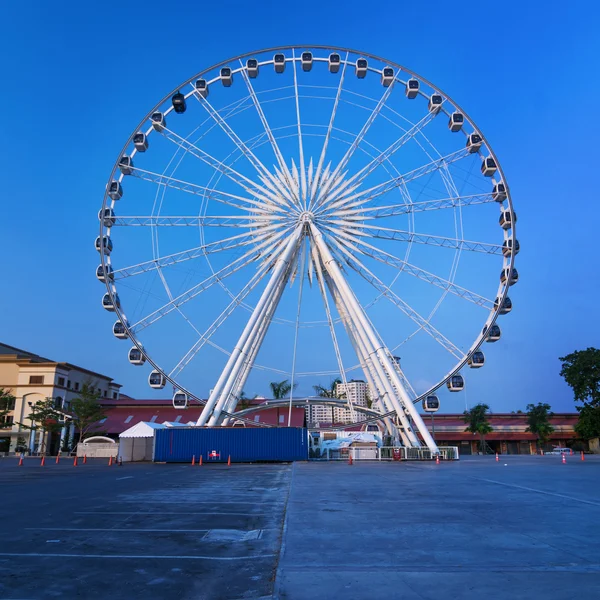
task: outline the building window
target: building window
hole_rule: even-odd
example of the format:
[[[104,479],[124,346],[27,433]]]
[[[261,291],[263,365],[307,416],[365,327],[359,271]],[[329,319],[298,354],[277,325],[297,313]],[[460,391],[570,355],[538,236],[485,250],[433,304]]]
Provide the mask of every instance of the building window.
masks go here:
[[[14,418],[11,414],[6,416],[0,418],[0,429],[6,429],[12,427],[12,426],[14,422]]]
[[[71,387],[71,381],[69,380],[67,380],[67,388],[70,389]]]
[[[133,419],[133,415],[131,415],[127,417],[124,422],[127,423],[128,423]]]
[[[112,398],[116,400],[117,398],[117,394],[118,393],[114,392],[113,391]]]
[[[150,418],[150,422],[155,422],[158,417],[158,415],[153,415],[151,419]]]
[[[63,377],[59,377],[58,380],[58,386],[64,387],[65,385],[65,378]]]
[[[79,391],[79,384],[80,386],[79,382],[75,382],[74,385],[74,387],[75,391]]]
[[[16,398],[12,397],[14,398],[7,400],[5,404],[0,404],[0,409],[10,411],[15,409],[15,406]]]
[[[279,415],[279,423],[284,423],[285,421],[285,416],[283,415]]]
[[[61,409],[62,407],[63,398],[59,396],[57,396],[54,400],[54,408],[57,409]]]
[[[43,375],[39,376],[38,375],[34,376],[33,375],[29,377],[29,384],[34,384],[39,385],[44,383],[44,377]]]

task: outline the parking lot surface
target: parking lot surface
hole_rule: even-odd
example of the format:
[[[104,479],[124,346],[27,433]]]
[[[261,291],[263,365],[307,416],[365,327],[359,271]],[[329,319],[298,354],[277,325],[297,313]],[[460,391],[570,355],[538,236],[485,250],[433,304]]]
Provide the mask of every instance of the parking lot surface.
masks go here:
[[[472,598],[501,599],[598,597],[600,589],[600,457],[567,457],[567,465],[558,457],[501,456],[498,463],[491,457],[466,457],[454,463],[297,463],[293,465],[184,465],[132,464],[108,467],[104,460],[73,467],[71,460],[39,467],[39,459],[27,459],[21,468],[14,459],[0,459],[3,525],[0,529],[0,599],[76,598],[291,599],[407,599]]]

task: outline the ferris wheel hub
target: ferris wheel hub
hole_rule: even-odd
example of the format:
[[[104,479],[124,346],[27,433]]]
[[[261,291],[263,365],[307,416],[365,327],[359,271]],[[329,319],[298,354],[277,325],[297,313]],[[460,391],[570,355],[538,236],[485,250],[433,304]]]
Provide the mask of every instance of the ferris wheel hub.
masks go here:
[[[314,214],[310,211],[303,211],[299,216],[299,222],[302,223],[307,224],[313,221],[314,219]]]

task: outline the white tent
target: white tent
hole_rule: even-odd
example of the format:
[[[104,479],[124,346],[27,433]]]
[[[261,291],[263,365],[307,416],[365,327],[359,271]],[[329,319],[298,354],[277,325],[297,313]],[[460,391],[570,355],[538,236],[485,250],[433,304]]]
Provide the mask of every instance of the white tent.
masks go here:
[[[141,461],[151,461],[153,457],[154,434],[155,430],[164,428],[167,425],[150,422],[140,422],[121,433],[119,437],[120,441],[120,456],[124,462]]]

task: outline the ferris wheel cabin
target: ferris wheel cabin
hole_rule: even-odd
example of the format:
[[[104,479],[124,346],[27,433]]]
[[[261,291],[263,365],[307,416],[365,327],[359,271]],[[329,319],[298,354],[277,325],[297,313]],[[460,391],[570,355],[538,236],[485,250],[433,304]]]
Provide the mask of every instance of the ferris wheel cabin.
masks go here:
[[[510,212],[510,210],[505,210],[500,213],[499,222],[500,226],[504,229],[507,230],[512,228],[513,224],[517,222],[517,215]]]
[[[108,236],[102,236],[101,239],[99,235],[95,241],[95,247],[98,252],[101,252],[101,246],[105,254],[109,256],[113,248],[112,239]]]
[[[488,156],[483,161],[481,167],[481,171],[484,176],[488,177],[492,177],[495,173],[497,169],[497,166],[495,161],[492,157]]]
[[[185,96],[179,91],[173,95],[171,100],[174,111],[178,114],[181,114],[185,113],[187,106]]]
[[[166,384],[166,379],[164,375],[158,371],[154,370],[150,374],[148,380],[149,386],[154,389],[163,389]]]
[[[195,89],[199,96],[203,98],[207,98],[209,94],[209,88],[207,83],[205,79],[198,79],[195,83]]]
[[[493,185],[492,197],[495,201],[500,203],[504,201],[507,197],[506,188],[504,183],[500,182]]]
[[[450,115],[448,126],[451,132],[456,132],[460,131],[464,123],[464,115],[459,112],[455,112]]]
[[[124,326],[123,322],[119,320],[114,323],[113,328],[113,334],[116,338],[121,339],[127,339],[128,337],[125,326]]]
[[[102,305],[104,309],[110,312],[115,312],[116,308],[120,308],[120,302],[118,294],[113,293],[113,298],[111,298],[110,293],[105,293],[102,299]]]
[[[500,315],[504,315],[509,313],[512,309],[512,302],[508,296],[504,298],[504,300],[500,306],[500,301],[500,300],[497,296],[494,303],[494,310],[498,310],[499,305],[500,307],[499,312]]]
[[[247,73],[250,78],[255,78],[257,77],[259,73],[259,69],[258,60],[253,58],[249,58],[246,63]]]
[[[363,58],[359,58],[356,62],[355,71],[356,76],[360,79],[365,78],[367,71],[368,67],[368,63],[367,60]]]
[[[144,364],[146,359],[143,353],[135,346],[129,350],[128,359],[131,364],[136,366],[140,366]]]
[[[186,409],[188,404],[188,395],[182,391],[178,391],[174,393],[172,401],[173,405],[173,408],[178,409]]]
[[[127,175],[131,175],[134,167],[132,158],[130,156],[124,155],[119,160],[118,166],[122,174]]]
[[[332,53],[329,57],[328,63],[329,71],[332,73],[337,73],[339,70],[341,62],[341,58],[339,54],[337,53]]]
[[[447,387],[450,392],[458,392],[463,390],[465,386],[463,376],[458,374],[449,378],[446,383]]]
[[[311,70],[312,69],[313,59],[313,55],[312,53],[307,51],[308,52],[303,52],[301,56],[301,63],[303,71],[307,72]]]
[[[233,76],[232,71],[230,67],[223,67],[220,71],[220,78],[222,83],[224,87],[230,87],[232,84],[233,80]]]
[[[385,87],[389,87],[392,83],[394,80],[394,72],[393,68],[389,67],[385,67],[382,71],[381,78],[381,84]]]
[[[133,138],[133,142],[135,147],[138,152],[145,152],[148,148],[148,142],[146,134],[142,132],[137,132]]]
[[[508,285],[511,286],[517,283],[519,278],[518,272],[516,268],[510,269],[510,267],[506,267],[501,271],[500,278],[501,283],[504,284],[508,281]]]
[[[280,53],[276,53],[278,54],[275,54],[273,60],[275,72],[280,74],[284,72],[285,68],[285,58],[284,54]]]
[[[473,133],[468,135],[466,143],[466,147],[470,153],[474,153],[478,151],[482,144],[482,138],[478,133]]]
[[[151,117],[152,126],[155,131],[161,132],[167,127],[166,119],[163,113],[157,111],[152,114]]]
[[[407,98],[412,99],[416,98],[419,92],[420,85],[417,79],[412,78],[407,81],[405,93]]]
[[[479,368],[483,366],[485,362],[485,357],[483,352],[478,350],[470,355],[467,361],[468,366],[472,368]]]
[[[509,238],[509,239],[504,240],[502,247],[502,252],[505,257],[512,257],[513,253],[516,257],[520,250],[520,245],[518,240],[514,240],[514,245],[513,243],[513,239]]]
[[[108,194],[111,199],[115,201],[120,200],[123,194],[122,184],[118,181],[114,180],[109,183],[108,189]]]
[[[440,111],[442,106],[443,100],[442,96],[438,94],[433,94],[429,100],[428,108],[429,112],[437,115]]]
[[[111,281],[114,274],[112,265],[108,264],[104,265],[98,265],[96,272],[96,276],[98,280],[104,283],[108,280]]]
[[[98,214],[98,218],[102,223],[104,227],[109,228],[115,224],[116,220],[114,210],[111,208],[105,208],[100,210]]]
[[[422,402],[422,406],[424,411],[429,413],[433,413],[438,411],[440,407],[440,401],[436,395],[428,395]]]
[[[485,342],[493,343],[501,339],[501,329],[496,323],[489,328],[486,325],[483,329],[482,333],[485,338]]]

